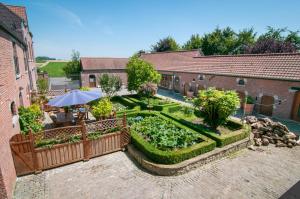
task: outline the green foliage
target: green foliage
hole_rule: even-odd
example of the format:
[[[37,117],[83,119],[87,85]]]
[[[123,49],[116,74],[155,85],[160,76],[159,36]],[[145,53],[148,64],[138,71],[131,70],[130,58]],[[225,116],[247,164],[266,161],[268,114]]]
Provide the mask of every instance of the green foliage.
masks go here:
[[[92,113],[94,117],[98,118],[102,117],[106,117],[110,115],[111,114],[113,109],[113,105],[111,101],[107,98],[102,98],[97,104],[92,107]]]
[[[161,75],[155,70],[152,64],[141,59],[136,56],[132,56],[129,60],[126,67],[126,70],[128,78],[128,90],[131,91],[138,91],[141,85],[147,82],[149,82],[157,84],[159,83],[161,79]]]
[[[40,67],[37,69],[41,72],[44,71],[42,72],[47,72],[50,78],[51,77],[65,77],[65,73],[63,69],[67,64],[67,62],[49,62],[48,64],[42,67]]]
[[[46,79],[38,79],[37,82],[37,86],[39,93],[43,94],[47,93],[48,89],[49,89],[48,80]]]
[[[99,76],[99,83],[101,87],[102,90],[106,93],[108,97],[112,97],[116,92],[120,91],[122,84],[121,78],[119,76],[104,74],[103,74]]]
[[[243,124],[236,121],[231,120],[227,120],[226,127],[230,129],[231,132],[226,134],[216,134],[216,132],[200,124],[196,124],[192,122],[187,120],[187,117],[177,117],[179,116],[175,112],[171,113],[167,112],[168,111],[163,111],[162,114],[167,117],[172,119],[208,137],[216,141],[218,147],[222,147],[235,142],[243,139],[247,137],[250,133],[250,127],[247,125],[243,125]]]
[[[67,78],[72,78],[70,79],[75,80],[79,79],[80,71],[81,71],[80,62],[80,55],[78,51],[73,50],[72,53],[71,57],[71,61],[66,64],[63,68],[63,72],[64,71]]]
[[[247,96],[246,99],[246,104],[254,104],[255,103],[254,99],[250,96]]]
[[[92,90],[88,87],[81,87],[80,90],[83,91],[89,91]]]
[[[136,131],[141,135],[150,143],[157,148],[161,150],[171,150],[180,148],[184,148],[200,142],[199,138],[199,134],[193,131],[190,131],[185,129],[179,128],[169,121],[163,120],[159,117],[147,117],[135,123],[131,127],[131,131]]]
[[[204,122],[209,125],[214,129],[215,129],[220,125],[225,124],[229,116],[235,112],[240,103],[239,97],[235,91],[220,91],[213,88],[208,88],[210,89],[200,91],[198,98],[195,99],[194,104],[197,108],[197,106],[202,108],[204,118]]]
[[[180,48],[179,44],[177,44],[177,42],[171,37],[169,36],[165,38],[160,40],[154,45],[152,46],[152,50],[153,52],[157,52],[174,51],[179,50]]]
[[[150,106],[152,110],[161,111],[165,108],[176,105],[177,104],[169,100],[164,100],[154,96],[148,99],[144,97],[140,97],[139,95],[129,95],[131,96],[126,96],[126,98],[133,102],[137,104],[142,108],[140,109],[148,109],[150,104]]]
[[[183,49],[187,50],[200,49],[202,46],[202,39],[200,35],[198,34],[193,34],[189,40],[183,45]]]
[[[37,105],[32,105],[28,108],[22,107],[19,108],[19,121],[22,134],[23,133],[27,135],[30,129],[34,132],[32,133],[39,132],[41,129],[42,131],[42,125],[40,121],[40,119],[42,115],[42,111],[41,111],[39,106]]]

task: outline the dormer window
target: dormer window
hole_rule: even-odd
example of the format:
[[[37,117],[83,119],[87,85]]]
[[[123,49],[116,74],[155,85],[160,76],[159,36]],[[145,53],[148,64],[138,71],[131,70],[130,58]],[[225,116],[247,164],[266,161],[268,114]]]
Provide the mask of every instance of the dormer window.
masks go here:
[[[198,76],[198,79],[199,81],[204,80],[205,76],[201,74],[201,75]]]

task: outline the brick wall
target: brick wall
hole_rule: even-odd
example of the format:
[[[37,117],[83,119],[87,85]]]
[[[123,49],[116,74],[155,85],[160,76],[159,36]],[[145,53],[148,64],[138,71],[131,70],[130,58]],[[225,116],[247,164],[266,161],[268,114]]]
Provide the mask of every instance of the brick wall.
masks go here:
[[[294,99],[295,92],[290,91],[289,88],[299,86],[299,82],[272,80],[263,79],[245,78],[234,77],[224,76],[208,75],[204,75],[204,80],[199,80],[199,74],[185,73],[177,73],[178,76],[180,76],[181,86],[181,93],[185,92],[184,91],[184,84],[187,83],[191,86],[193,83],[197,88],[199,85],[205,88],[211,87],[215,87],[224,90],[235,90],[244,93],[253,97],[253,98],[257,98],[256,102],[261,104],[261,97],[265,95],[269,96],[273,96],[276,104],[273,108],[273,116],[284,118],[290,118]],[[243,86],[237,84],[238,79],[245,79],[245,85]],[[281,104],[277,104],[280,102],[281,100]],[[192,81],[195,79],[195,82]]]
[[[16,41],[17,47],[17,52],[19,63],[20,73],[20,77],[16,79],[14,63],[13,58],[13,54],[12,37],[5,32],[0,29],[0,152],[0,195],[6,195],[6,197],[11,198],[15,182],[16,176],[14,165],[9,144],[9,141],[12,136],[20,132],[18,120],[18,116],[12,114],[11,109],[11,103],[15,101],[16,107],[19,107],[22,100],[24,106],[29,106],[30,104],[29,70],[35,70],[34,60],[28,70],[26,72],[23,48],[21,44]],[[33,86],[36,87],[34,80]],[[21,99],[19,96],[21,92]]]
[[[99,85],[98,80],[99,82],[99,75],[106,73],[111,75],[115,75],[120,77],[124,85],[127,85],[127,75],[125,71],[126,70],[96,70],[94,71],[85,71],[81,73],[81,86],[88,87],[89,85],[89,75],[95,75],[96,79],[96,84]]]

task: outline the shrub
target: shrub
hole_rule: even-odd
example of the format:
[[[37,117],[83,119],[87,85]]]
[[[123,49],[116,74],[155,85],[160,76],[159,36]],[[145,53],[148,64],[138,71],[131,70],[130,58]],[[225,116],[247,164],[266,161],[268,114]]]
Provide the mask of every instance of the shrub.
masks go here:
[[[19,108],[19,120],[21,132],[27,135],[30,129],[34,132],[32,133],[40,132],[38,131],[42,130],[42,125],[40,121],[40,117],[42,116],[42,112],[39,107],[38,105],[32,105],[28,108],[22,107]]]
[[[97,104],[92,107],[92,113],[98,120],[101,117],[105,117],[109,116],[112,112],[113,109],[113,105],[111,101],[108,98],[104,98],[100,100]]]
[[[235,91],[221,91],[217,90],[214,88],[209,88],[209,89],[201,91],[200,92],[198,97],[194,101],[194,105],[202,108],[204,118],[204,122],[209,125],[214,129],[215,129],[220,125],[225,124],[229,116],[235,112],[240,103],[239,97]]]
[[[48,84],[48,80],[46,79],[38,79],[37,82],[37,86],[39,93],[44,94],[48,91],[49,86]]]
[[[254,104],[254,100],[251,96],[247,96],[246,99],[246,104]]]
[[[80,90],[83,91],[89,91],[92,90],[88,87],[81,87]]]

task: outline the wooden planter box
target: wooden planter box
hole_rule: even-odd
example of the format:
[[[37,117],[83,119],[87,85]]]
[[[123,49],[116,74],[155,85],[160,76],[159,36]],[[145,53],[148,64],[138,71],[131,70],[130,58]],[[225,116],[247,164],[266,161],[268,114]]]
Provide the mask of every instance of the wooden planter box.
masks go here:
[[[254,108],[254,104],[245,104],[244,106],[244,110],[245,114],[252,114]]]

